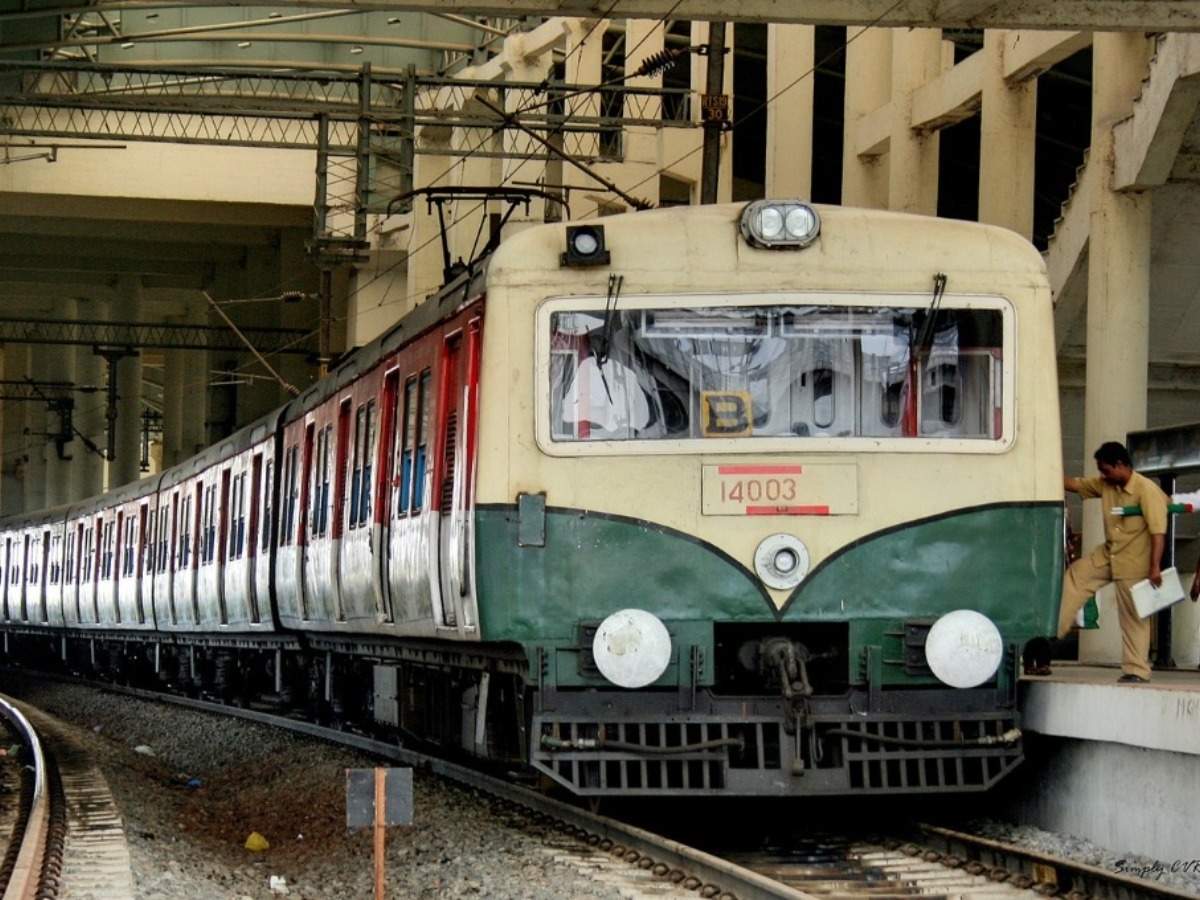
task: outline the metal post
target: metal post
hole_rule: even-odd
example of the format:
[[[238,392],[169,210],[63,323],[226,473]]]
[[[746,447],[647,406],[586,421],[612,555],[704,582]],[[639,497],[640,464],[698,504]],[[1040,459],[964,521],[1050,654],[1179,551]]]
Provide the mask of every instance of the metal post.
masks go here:
[[[326,264],[320,270],[319,310],[318,353],[318,378],[324,378],[328,373],[329,366],[332,356],[331,348],[332,318],[332,269]]]
[[[327,183],[329,140],[329,120],[327,114],[320,114],[317,118],[317,141],[313,236],[314,245],[325,236],[327,228]]]
[[[374,770],[374,893],[375,900],[385,900],[384,878],[384,871],[386,840],[386,785],[387,769],[377,766]]]
[[[709,22],[709,33],[706,92],[702,101],[704,138],[703,143],[701,181],[701,204],[717,203],[720,164],[720,138],[728,117],[728,98],[724,93],[724,67],[726,24],[722,22]]]
[[[366,221],[370,187],[370,166],[371,162],[370,145],[371,123],[369,116],[371,105],[370,101],[372,88],[371,73],[371,64],[368,62],[363,65],[360,76],[359,97],[359,115],[357,124],[356,174],[354,224],[354,236],[357,241],[365,241],[367,236],[367,225]]]
[[[1172,655],[1172,608],[1168,607],[1159,611],[1156,617],[1156,637],[1153,664],[1155,668],[1169,668],[1174,666]],[[1165,569],[1175,565],[1175,515],[1168,514],[1167,530],[1164,539],[1164,549],[1160,568]],[[1159,484],[1169,501],[1175,490],[1176,478],[1174,472],[1159,476]]]
[[[406,71],[403,105],[402,133],[400,150],[401,170],[401,193],[407,193],[415,189],[415,95],[417,88],[416,66],[410,64]]]
[[[275,692],[278,695],[282,693],[282,653],[281,649],[277,648],[274,652],[275,658],[274,672]]]

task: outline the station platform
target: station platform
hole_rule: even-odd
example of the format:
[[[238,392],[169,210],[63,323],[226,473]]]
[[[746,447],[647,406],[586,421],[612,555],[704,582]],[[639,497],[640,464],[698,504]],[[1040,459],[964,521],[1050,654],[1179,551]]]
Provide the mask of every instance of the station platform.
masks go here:
[[[1194,824],[1200,801],[1200,670],[1154,670],[1150,684],[1119,684],[1120,668],[1054,661],[1052,676],[1023,676],[1020,691],[1027,759],[1003,799],[1008,817],[1058,833],[1076,835],[1117,853],[1134,852],[1166,863],[1200,858],[1200,844],[1195,837]]]
[[[1150,684],[1119,684],[1116,680],[1121,673],[1119,668],[1056,661],[1050,676],[1023,676],[1021,688],[1023,728],[1048,736],[1110,742],[1148,749],[1200,755],[1200,670],[1155,670]]]

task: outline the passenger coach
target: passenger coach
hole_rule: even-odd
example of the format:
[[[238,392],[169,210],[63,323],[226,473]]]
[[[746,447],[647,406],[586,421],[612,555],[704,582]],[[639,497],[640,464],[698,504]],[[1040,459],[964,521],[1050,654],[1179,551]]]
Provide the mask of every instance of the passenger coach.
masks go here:
[[[223,696],[263,699],[492,759],[523,761],[577,794],[799,794],[987,789],[1022,759],[1014,691],[1021,646],[1053,629],[1062,565],[1061,467],[1051,300],[1040,256],[1015,234],[977,224],[765,200],[751,205],[680,208],[529,229],[511,238],[294,401],[178,467],[97,499],[3,522],[5,640],[23,657]]]

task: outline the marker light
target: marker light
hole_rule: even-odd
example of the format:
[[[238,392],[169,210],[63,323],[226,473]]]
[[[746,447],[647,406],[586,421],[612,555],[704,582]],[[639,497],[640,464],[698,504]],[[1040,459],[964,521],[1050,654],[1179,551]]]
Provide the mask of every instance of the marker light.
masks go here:
[[[567,267],[582,267],[608,265],[610,261],[610,254],[605,248],[604,226],[600,225],[575,225],[566,227],[567,250],[561,255],[560,264]]]
[[[740,229],[743,236],[751,245],[767,249],[790,248],[800,249],[813,243],[820,234],[820,218],[812,207],[798,200],[763,200],[749,204],[743,211],[740,223]]]
[[[671,640],[668,630],[660,619],[648,611],[634,608],[622,610],[609,615],[598,627],[593,640],[593,657],[602,675],[613,684],[625,688],[641,688],[653,683],[665,672],[671,657]]]
[[[771,588],[779,590],[788,590],[797,586],[807,574],[810,566],[810,557],[806,546],[795,536],[784,533],[777,533],[764,538],[757,547],[754,556],[755,570],[764,583]]]
[[[945,614],[936,621],[928,633],[925,644],[926,661],[935,676],[947,685],[957,688],[973,688],[985,683],[995,675],[1004,654],[1003,639],[995,624],[984,615],[974,610],[960,609]]]

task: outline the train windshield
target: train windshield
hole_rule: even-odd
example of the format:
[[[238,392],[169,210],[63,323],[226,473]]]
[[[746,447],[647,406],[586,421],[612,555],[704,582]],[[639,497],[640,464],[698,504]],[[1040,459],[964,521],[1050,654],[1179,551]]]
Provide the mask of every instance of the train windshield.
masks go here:
[[[700,308],[561,311],[550,315],[550,419],[552,440],[564,442],[783,437],[908,437],[1000,440],[1002,428],[1003,322],[998,309],[877,308],[833,306],[728,306]]]

